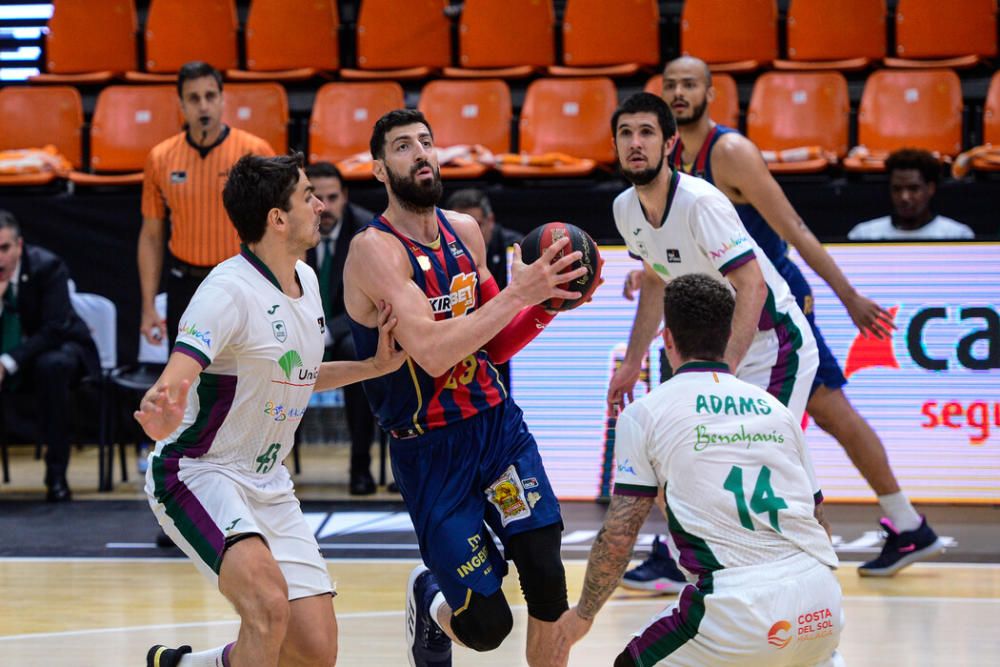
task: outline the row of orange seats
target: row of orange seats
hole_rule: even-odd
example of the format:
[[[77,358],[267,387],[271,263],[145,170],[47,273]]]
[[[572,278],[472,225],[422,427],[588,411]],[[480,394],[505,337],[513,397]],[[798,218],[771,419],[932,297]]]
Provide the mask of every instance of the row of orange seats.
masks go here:
[[[134,0],[58,0],[45,37],[45,71],[31,80],[40,83],[103,83],[119,77],[134,82],[168,82],[185,61],[206,60],[234,80],[301,80],[338,73],[343,80],[418,79],[440,74],[461,78],[516,78],[543,72],[556,76],[621,76],[661,66],[660,17],[658,0],[567,0],[561,25],[562,54],[556,54],[554,27],[556,23],[552,0],[464,0],[458,20],[458,63],[452,63],[451,20],[447,14],[448,0],[361,0],[356,26],[356,68],[341,68],[338,39],[340,24],[336,0],[252,0],[245,28],[246,63],[238,63],[236,0],[151,0],[144,30],[145,60],[139,68],[136,44],[137,21]],[[886,0],[790,0],[787,16],[787,58],[779,59],[777,0],[685,0],[682,11],[680,52],[698,55],[720,72],[746,72],[769,66],[786,70],[863,69],[880,61],[895,67],[968,67],[997,54],[997,0],[966,0],[946,4],[936,0],[898,0],[894,14],[896,39],[892,57],[886,47]]]
[[[868,77],[859,107],[858,138],[866,151],[848,156],[849,99],[846,81],[841,73],[763,73],[756,81],[747,113],[747,134],[766,153],[775,154],[770,166],[775,172],[820,172],[841,161],[846,170],[878,171],[887,152],[906,146],[915,146],[953,157],[962,150],[962,94],[959,78],[953,70],[880,70]],[[423,86],[418,105],[433,126],[438,147],[465,146],[441,170],[446,178],[478,178],[494,167],[508,177],[578,176],[615,161],[608,122],[618,102],[618,92],[611,78],[540,78],[529,84],[518,121],[519,153],[511,153],[512,102],[508,85],[499,79],[472,81],[435,80]],[[111,85],[100,92],[90,127],[90,172],[82,172],[81,134],[84,123],[80,94],[70,86],[0,88],[0,150],[54,144],[76,169],[69,177],[79,184],[139,183],[145,158],[151,147],[182,128],[173,85],[140,86]],[[405,107],[403,89],[397,82],[330,82],[318,89],[309,120],[309,161],[327,160],[340,163],[347,178],[370,178],[370,159],[365,154],[373,122],[388,110]],[[284,89],[277,82],[226,85],[225,122],[263,136],[279,154],[288,149],[288,107]],[[718,94],[711,111],[715,121],[735,126],[739,112],[734,81],[721,73],[713,78]],[[984,111],[984,141],[1000,146],[1000,71],[992,79]],[[41,183],[54,178],[50,173],[7,177],[7,183]],[[648,81],[647,90],[659,94],[661,83],[659,74]]]

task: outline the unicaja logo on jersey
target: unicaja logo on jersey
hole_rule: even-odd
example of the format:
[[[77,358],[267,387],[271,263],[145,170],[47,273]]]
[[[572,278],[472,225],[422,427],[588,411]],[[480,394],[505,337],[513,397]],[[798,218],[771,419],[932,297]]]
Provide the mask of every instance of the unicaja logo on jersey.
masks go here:
[[[449,294],[431,297],[427,298],[434,314],[450,313],[454,318],[465,314],[476,306],[476,288],[478,277],[476,273],[461,273],[453,277],[449,289]]]
[[[290,350],[279,358],[278,363],[284,374],[287,380],[291,380],[292,371],[295,369],[303,366],[302,360],[298,352],[294,350]]]
[[[792,641],[793,637],[790,632],[791,628],[791,623],[785,620],[780,620],[772,625],[768,633],[768,643],[773,646],[779,649],[783,649]]]

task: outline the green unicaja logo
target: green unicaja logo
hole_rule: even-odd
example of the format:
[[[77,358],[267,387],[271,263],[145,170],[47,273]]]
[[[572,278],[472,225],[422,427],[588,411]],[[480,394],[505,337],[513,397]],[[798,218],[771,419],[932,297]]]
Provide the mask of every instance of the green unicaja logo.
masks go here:
[[[292,372],[295,368],[304,366],[298,352],[294,350],[290,350],[279,358],[278,363],[285,375],[286,379],[290,380]]]

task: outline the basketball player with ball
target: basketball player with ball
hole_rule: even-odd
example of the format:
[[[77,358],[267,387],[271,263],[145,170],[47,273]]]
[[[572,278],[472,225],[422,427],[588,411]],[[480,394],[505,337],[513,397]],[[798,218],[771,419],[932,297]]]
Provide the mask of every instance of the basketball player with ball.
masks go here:
[[[390,304],[397,321],[393,336],[410,357],[397,371],[365,385],[366,393],[382,428],[389,433],[393,473],[415,527],[423,563],[409,577],[406,608],[407,651],[411,666],[450,666],[453,641],[479,652],[497,648],[513,628],[512,613],[500,586],[510,560],[515,561],[528,610],[527,665],[559,665],[554,652],[554,623],[568,607],[564,569],[560,558],[561,526],[560,507],[544,471],[536,443],[496,369],[542,331],[556,313],[587,302],[599,283],[601,261],[595,244],[584,232],[563,223],[551,223],[526,240],[538,256],[528,264],[515,244],[510,284],[500,291],[488,269],[484,242],[476,221],[470,216],[436,208],[443,191],[431,128],[418,110],[395,110],[376,121],[370,143],[374,176],[386,186],[389,207],[353,238],[344,269],[345,303],[359,355],[368,356],[377,344],[379,304]],[[487,525],[505,546],[503,555],[496,549]]]

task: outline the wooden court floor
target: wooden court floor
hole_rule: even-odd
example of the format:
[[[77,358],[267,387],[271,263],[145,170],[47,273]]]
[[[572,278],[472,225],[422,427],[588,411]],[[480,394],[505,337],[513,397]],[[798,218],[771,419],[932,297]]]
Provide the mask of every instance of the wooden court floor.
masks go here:
[[[4,559],[0,561],[0,667],[142,667],[147,648],[154,643],[173,645],[188,643],[199,649],[223,644],[234,638],[238,624],[226,601],[200,577],[189,562],[176,559]],[[840,649],[849,666],[1000,665],[1000,565],[917,564],[890,580],[859,579],[853,564],[847,563],[837,572],[844,591],[847,622]],[[340,630],[340,666],[406,666],[403,642],[403,610],[406,577],[416,561],[338,560],[328,561],[340,593],[335,601]],[[583,667],[610,665],[630,634],[672,599],[619,591],[601,614],[590,635],[574,649],[569,665]],[[523,664],[525,610],[513,575],[507,579],[505,591],[515,610],[515,631],[497,651],[483,655],[456,648],[455,666],[506,667]],[[566,563],[571,602],[577,598],[585,567],[581,560]]]

